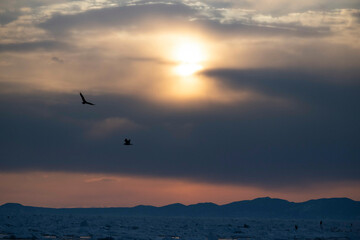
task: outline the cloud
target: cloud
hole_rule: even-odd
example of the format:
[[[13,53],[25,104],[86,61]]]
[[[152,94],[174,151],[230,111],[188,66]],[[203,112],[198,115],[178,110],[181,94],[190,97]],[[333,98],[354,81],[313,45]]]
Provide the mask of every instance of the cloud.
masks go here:
[[[320,103],[323,107],[334,106],[334,104],[341,104],[345,106],[347,103],[352,104],[356,101],[360,85],[357,79],[360,73],[359,71],[354,69],[346,71],[328,69],[326,73],[321,71],[291,70],[269,69],[254,69],[250,70],[238,69],[213,69],[204,72],[205,75],[216,78],[217,80],[231,88],[254,91],[264,95],[275,97],[286,98],[315,106]]]
[[[269,13],[275,15],[285,15],[291,12],[304,12],[309,10],[322,11],[337,9],[355,8],[359,9],[360,5],[358,1],[354,0],[335,1],[321,0],[315,0],[293,1],[281,0],[269,1],[265,0],[253,1],[248,0],[242,1],[230,0],[226,2],[228,2],[232,8],[243,8],[248,9],[255,10],[261,13]],[[215,3],[218,1],[210,1],[210,3]]]
[[[89,34],[93,31],[123,31],[137,33],[152,32],[170,29],[179,29],[179,31],[190,30],[211,33],[219,37],[225,34],[229,36],[281,36],[286,35],[304,38],[314,36],[323,37],[332,33],[333,27],[342,24],[344,29],[348,27],[349,17],[347,12],[358,11],[359,4],[352,0],[345,1],[340,3],[328,2],[322,0],[300,3],[289,3],[288,1],[278,0],[269,4],[265,1],[258,3],[246,1],[237,2],[229,1],[225,4],[215,1],[200,2],[196,1],[160,1],[150,3],[144,2],[98,3],[85,1],[73,2],[58,1],[51,4],[41,1],[32,1],[28,4],[22,3],[9,9],[30,9],[35,12],[31,15],[27,15],[26,11],[21,13],[23,18],[6,29],[7,36],[15,39],[24,34],[24,31],[18,31],[19,27],[33,28],[31,32],[26,33],[33,38],[49,38],[41,29],[53,34],[58,38],[67,40],[80,34]],[[34,35],[36,30],[40,31]],[[336,23],[332,22],[336,18]],[[35,28],[37,26],[40,30]]]
[[[135,3],[130,6],[103,7],[90,5],[72,11],[73,5],[44,7],[29,16],[25,15],[3,27],[0,48],[0,119],[1,171],[37,170],[106,173],[184,179],[214,183],[239,184],[273,188],[298,187],[329,181],[359,181],[359,115],[356,110],[359,100],[359,59],[357,10],[304,11],[301,3],[274,2],[276,6],[256,6],[256,2],[213,2],[206,3]],[[172,70],[177,64],[171,54],[186,39],[204,46],[207,57],[203,63],[204,71],[188,78],[175,75]],[[83,107],[78,91],[84,92],[96,104],[95,108]],[[124,137],[130,137],[135,143],[132,148],[123,148],[122,143]],[[283,12],[274,13],[281,4],[296,4]],[[32,31],[36,27],[40,28],[30,39],[25,31]],[[247,4],[248,9],[236,9],[237,4]],[[50,59],[55,62],[66,60],[66,64],[53,64]]]
[[[29,52],[41,50],[58,50],[62,49],[63,50],[67,48],[69,46],[65,43],[56,41],[48,40],[50,41],[40,41],[30,42],[16,43],[0,44],[0,52]]]
[[[125,118],[113,117],[112,118],[108,118],[104,120],[94,123],[91,128],[88,134],[92,137],[98,138],[102,138],[119,132],[123,132],[127,133],[130,131],[135,130],[140,128],[140,125],[137,124]]]
[[[57,104],[45,107],[49,96],[31,95],[27,98],[14,96],[2,97],[0,107],[3,114],[0,122],[2,153],[0,168],[4,171],[36,170],[105,173],[158,177],[167,177],[212,183],[240,184],[274,189],[291,187],[296,188],[331,181],[359,181],[358,145],[360,116],[354,110],[359,99],[354,93],[358,91],[354,86],[345,87],[339,84],[339,92],[330,84],[331,91],[320,91],[316,82],[312,91],[309,83],[302,85],[298,83],[294,88],[276,79],[284,77],[273,73],[271,77],[253,84],[247,83],[254,90],[266,94],[280,92],[284,97],[302,100],[305,107],[293,106],[289,108],[270,103],[254,102],[227,105],[209,104],[196,109],[182,109],[166,108],[130,97],[109,96],[105,95],[96,97],[99,103],[96,110],[89,111],[80,104],[66,102],[72,95],[52,94],[52,98],[58,99]],[[122,147],[123,133],[129,134],[127,127],[139,122],[148,128],[131,130],[131,138],[135,144],[132,149]],[[96,138],[88,138],[88,125],[74,124],[80,120],[84,122],[98,122],[93,125]],[[48,115],[40,115],[33,111],[33,107],[47,111]],[[123,117],[114,119],[107,117],[109,113]],[[69,117],[78,121],[64,121],[63,116]],[[307,96],[316,101],[306,101]],[[73,100],[78,103],[77,93]],[[247,86],[244,83],[235,87]],[[34,104],[36,97],[40,100]]]
[[[156,23],[157,27],[176,24],[175,23],[177,19],[186,19],[192,15],[195,11],[186,5],[180,4],[147,4],[141,5],[125,6],[110,8],[90,10],[85,12],[74,15],[54,15],[51,19],[39,24],[39,27],[43,28],[56,35],[62,34],[75,29],[116,29],[121,30],[121,29],[130,31],[135,30],[135,31],[139,30],[140,24],[154,30],[154,23]],[[162,21],[165,19],[167,20],[166,24]]]
[[[180,29],[198,31],[204,32],[218,36],[222,36],[225,34],[229,36],[275,36],[290,35],[299,37],[320,36],[325,36],[329,33],[330,25],[316,26],[312,24],[308,25],[303,25],[296,22],[300,18],[296,15],[289,15],[287,24],[279,23],[277,18],[271,22],[267,19],[267,25],[264,25],[265,17],[256,12],[239,9],[215,9],[206,7],[202,8],[197,5],[186,5],[179,2],[170,4],[159,3],[147,4],[140,4],[91,10],[75,14],[62,14],[54,15],[49,19],[39,24],[40,28],[44,29],[57,36],[68,36],[72,30],[82,31],[86,30],[90,30],[104,31],[109,30],[133,32],[134,33],[139,32],[160,31],[166,29]],[[321,19],[322,11],[312,15]]]
[[[113,177],[109,176],[111,177],[103,177],[89,178],[84,180],[85,183],[91,183],[112,182],[118,182],[119,180],[119,178]]]
[[[0,25],[5,25],[13,21],[14,21],[19,17],[20,13],[18,12],[3,11],[0,10]]]
[[[63,64],[64,62],[64,60],[60,58],[56,57],[52,57],[51,60],[55,62]]]

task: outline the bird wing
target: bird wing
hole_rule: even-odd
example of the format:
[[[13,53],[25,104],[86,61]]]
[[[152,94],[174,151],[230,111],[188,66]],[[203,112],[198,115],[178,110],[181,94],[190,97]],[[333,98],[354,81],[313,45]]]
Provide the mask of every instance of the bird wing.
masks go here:
[[[84,97],[80,91],[80,95],[83,101],[86,102],[86,101]]]
[[[95,105],[95,104],[85,101],[85,103],[91,105]]]

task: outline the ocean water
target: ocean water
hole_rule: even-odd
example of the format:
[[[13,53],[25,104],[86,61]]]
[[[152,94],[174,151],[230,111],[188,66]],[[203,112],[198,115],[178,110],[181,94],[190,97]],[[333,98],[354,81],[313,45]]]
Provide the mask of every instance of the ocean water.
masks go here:
[[[75,239],[90,240],[146,239],[167,240],[173,239],[214,240],[239,240],[262,239],[266,240],[270,239],[275,240],[295,239],[318,240],[322,239],[331,240],[360,239],[360,221],[323,220],[322,227],[319,220],[252,219],[232,218],[198,218],[176,217],[121,217],[102,215],[61,215],[21,214],[19,215],[0,215],[0,239],[64,239],[71,240]]]

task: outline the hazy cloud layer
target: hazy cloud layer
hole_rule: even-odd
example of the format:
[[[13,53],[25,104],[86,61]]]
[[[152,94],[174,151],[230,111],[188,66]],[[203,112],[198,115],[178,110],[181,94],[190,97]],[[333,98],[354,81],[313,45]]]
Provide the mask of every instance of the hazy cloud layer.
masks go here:
[[[152,31],[156,32],[170,26],[176,28],[183,27],[199,31],[207,31],[217,35],[221,34],[234,35],[249,35],[262,36],[291,35],[300,37],[317,36],[321,36],[330,31],[330,25],[326,23],[323,15],[319,20],[319,14],[312,14],[314,18],[311,25],[299,21],[305,18],[309,18],[310,13],[307,17],[302,14],[288,17],[283,20],[269,16],[257,15],[252,12],[244,11],[240,10],[234,14],[221,10],[192,8],[191,6],[180,4],[152,4],[148,5],[143,5],[123,6],[114,8],[98,9],[92,10],[74,15],[55,15],[38,26],[54,34],[58,37],[75,30],[92,30],[96,29],[107,30],[123,30],[131,32]],[[325,23],[314,25],[316,20]],[[342,16],[338,13],[337,15]]]
[[[0,134],[0,171],[15,171],[32,170],[104,173],[188,179],[214,183],[225,183],[274,188],[298,188],[324,182],[360,181],[359,151],[360,115],[356,110],[360,91],[359,5],[358,1],[305,1],[299,2],[278,0],[269,5],[267,1],[183,1],[160,2],[134,1],[48,1],[2,1],[0,36]],[[80,91],[86,95],[95,106],[81,105]],[[135,144],[130,147],[122,146],[124,137],[130,137]]]
[[[126,133],[130,131],[134,130],[141,127],[139,125],[125,118],[111,117],[113,118],[107,118],[99,122],[93,123],[89,132],[89,136],[96,138],[102,138],[110,135],[115,134],[120,131],[122,131]]]
[[[67,44],[61,42],[53,41],[49,40],[51,41],[40,41],[32,42],[16,43],[0,44],[0,52],[28,52],[40,50],[63,50],[67,48]]]
[[[228,106],[212,104],[202,106],[198,109],[178,109],[164,108],[133,99],[107,96],[91,96],[92,100],[97,102],[96,108],[84,108],[77,97],[66,95],[59,95],[50,97],[52,104],[46,104],[48,96],[39,97],[29,96],[22,99],[6,97],[2,99],[1,110],[3,114],[1,120],[2,135],[1,140],[3,160],[1,162],[1,169],[8,171],[31,169],[91,172],[102,172],[187,178],[203,181],[247,184],[265,187],[284,187],[288,185],[299,186],[315,182],[359,180],[358,162],[359,150],[359,114],[355,111],[358,100],[358,86],[341,87],[343,92],[337,92],[332,84],[311,83],[295,83],[296,88],[270,77],[263,80],[270,82],[265,84],[257,83],[246,86],[252,90],[283,97],[295,103],[283,106],[264,102],[250,102]],[[131,131],[131,137],[136,144],[129,149],[122,145],[123,137],[128,137],[130,133],[118,132],[101,139],[88,139],[88,123],[95,120],[99,122],[95,131],[99,134],[106,134],[121,127]],[[145,129],[127,128],[122,120],[110,121],[101,119],[109,117],[109,113],[126,117],[147,127]],[[177,125],[181,131],[188,131],[184,138],[174,134],[174,129]],[[35,108],[42,111],[38,114],[25,110]],[[18,105],[17,109],[10,109],[13,104]]]
[[[195,11],[186,5],[178,4],[173,5],[163,4],[151,4],[149,5],[145,5],[125,6],[112,8],[98,9],[88,11],[74,15],[56,15],[45,22],[40,24],[40,27],[45,29],[55,34],[63,34],[70,30],[91,29],[122,29],[130,31],[141,31],[143,27],[152,28],[152,31],[156,31],[154,24],[158,27],[164,24],[175,24],[175,20],[179,18],[189,18]],[[161,22],[165,19],[169,19],[167,22]],[[173,23],[168,21],[173,19]]]

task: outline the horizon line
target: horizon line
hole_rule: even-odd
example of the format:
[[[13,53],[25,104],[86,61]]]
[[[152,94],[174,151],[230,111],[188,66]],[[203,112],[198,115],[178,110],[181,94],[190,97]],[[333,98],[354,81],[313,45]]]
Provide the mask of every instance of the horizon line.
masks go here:
[[[128,207],[116,206],[109,206],[105,207],[97,206],[99,207],[94,206],[90,207],[50,207],[42,206],[24,205],[18,202],[7,202],[0,205],[0,207],[11,204],[21,205],[23,207],[35,207],[40,208],[61,209],[74,209],[79,208],[84,209],[101,208],[99,209],[114,208],[133,208],[142,206],[147,207],[152,207],[159,208],[174,205],[181,205],[186,207],[201,204],[212,204],[218,206],[223,206],[228,205],[233,203],[251,201],[262,199],[277,200],[288,201],[286,202],[298,204],[307,202],[312,201],[322,200],[337,199],[345,199],[350,200],[356,202],[360,202],[360,201],[355,200],[347,197],[335,197],[325,198],[311,199],[304,201],[298,202],[290,201],[285,199],[268,197],[269,196],[265,197],[259,197],[251,199],[234,201],[228,203],[222,204],[218,204],[211,202],[200,202],[186,205],[186,204],[181,203],[177,202],[164,205],[160,206],[141,204]]]

